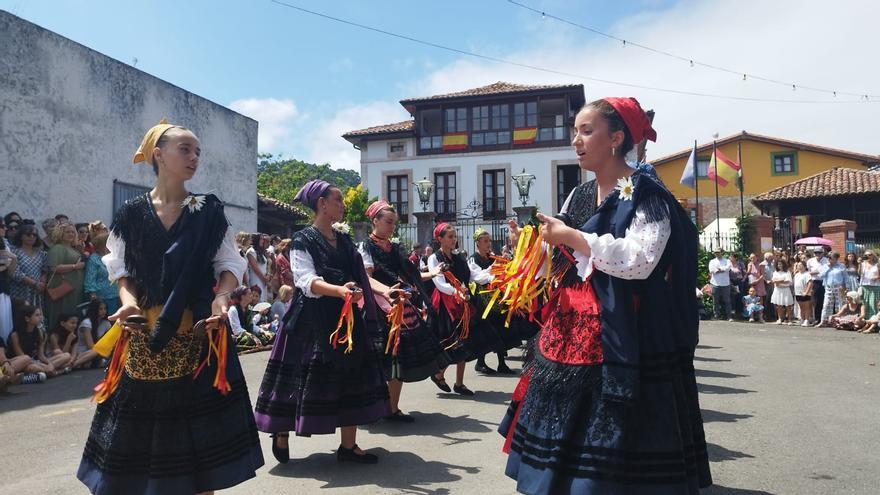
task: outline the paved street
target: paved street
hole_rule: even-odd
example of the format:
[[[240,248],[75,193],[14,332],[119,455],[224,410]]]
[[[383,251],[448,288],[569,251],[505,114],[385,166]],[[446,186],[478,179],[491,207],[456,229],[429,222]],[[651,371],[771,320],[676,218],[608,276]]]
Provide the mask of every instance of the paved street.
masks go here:
[[[880,429],[877,425],[880,385],[880,337],[815,329],[725,323],[704,323],[696,364],[716,486],[705,494],[875,494],[880,483]],[[260,470],[256,479],[223,493],[244,494],[289,493],[364,494],[511,494],[515,485],[502,474],[505,458],[499,451],[503,439],[495,432],[517,378],[507,377],[477,377],[470,368],[465,382],[479,394],[473,400],[438,393],[431,382],[405,386],[402,407],[418,418],[414,425],[378,424],[363,428],[357,443],[381,456],[379,466],[338,465],[333,454],[338,436],[322,436],[292,440],[292,463],[282,467],[273,462],[267,437],[262,437],[267,465]],[[87,493],[74,476],[93,410],[88,398],[90,390],[99,380],[99,371],[79,372],[38,385],[16,387],[0,399],[0,435],[4,445],[0,471],[4,492],[18,495]],[[242,356],[253,399],[269,353]]]

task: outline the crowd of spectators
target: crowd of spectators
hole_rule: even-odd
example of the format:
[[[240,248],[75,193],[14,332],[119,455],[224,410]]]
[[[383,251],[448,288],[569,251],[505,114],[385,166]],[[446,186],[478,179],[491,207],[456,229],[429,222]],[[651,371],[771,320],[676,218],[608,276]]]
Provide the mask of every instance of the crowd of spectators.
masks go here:
[[[107,318],[118,310],[120,303],[117,285],[110,281],[102,257],[107,254],[108,228],[102,221],[75,223],[64,213],[39,223],[11,211],[0,221],[0,392],[11,383],[40,383],[50,378],[81,368],[101,366],[107,362],[91,349],[111,326]],[[283,316],[296,293],[289,257],[291,240],[259,233],[252,234],[241,232],[236,237],[240,253],[249,265],[241,285],[236,291],[230,315],[230,325],[241,350],[270,345]]]
[[[801,248],[795,253],[777,251],[764,253],[761,261],[753,252],[745,265],[736,254],[725,255],[719,248],[714,251],[714,258],[708,262],[709,282],[702,292],[712,297],[715,318],[733,321],[740,319],[758,323],[772,321],[777,324],[825,327],[869,333],[877,333],[880,307],[880,277],[876,252],[869,248],[862,256],[849,252],[842,260],[839,253],[817,245],[813,248]]]
[[[110,326],[106,316],[115,312],[119,305],[117,288],[108,278],[101,256],[107,253],[108,228],[103,222],[73,223],[67,215],[60,214],[41,222],[39,227],[33,219],[24,218],[16,212],[9,212],[0,220],[0,368],[0,391],[12,383],[39,383],[74,369],[101,365],[101,359],[90,348]]]

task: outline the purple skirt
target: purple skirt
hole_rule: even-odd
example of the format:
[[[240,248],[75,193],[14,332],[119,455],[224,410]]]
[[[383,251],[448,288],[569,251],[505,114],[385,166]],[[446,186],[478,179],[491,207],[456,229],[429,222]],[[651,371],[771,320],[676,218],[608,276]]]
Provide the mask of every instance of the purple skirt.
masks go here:
[[[293,431],[299,436],[309,436],[313,434],[333,434],[338,427],[370,424],[390,414],[389,395],[379,353],[371,349],[356,368],[343,367],[326,358],[314,338],[297,342],[298,335],[291,335],[285,328],[278,332],[259,392],[255,408],[255,418],[258,430],[269,433]]]

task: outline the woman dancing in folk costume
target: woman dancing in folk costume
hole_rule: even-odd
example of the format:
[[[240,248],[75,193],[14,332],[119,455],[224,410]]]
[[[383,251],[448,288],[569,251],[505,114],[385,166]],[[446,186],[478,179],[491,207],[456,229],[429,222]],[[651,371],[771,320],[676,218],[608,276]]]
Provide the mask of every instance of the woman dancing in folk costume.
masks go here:
[[[121,308],[108,318],[117,324],[94,346],[105,354],[114,346],[113,358],[104,381],[96,387],[95,399],[98,404],[77,476],[95,494],[196,494],[231,487],[255,476],[263,460],[245,381],[225,322],[229,291],[237,285],[245,269],[223,209],[223,203],[215,196],[190,194],[183,185],[194,176],[199,164],[200,143],[191,131],[164,121],[147,131],[133,162],[151,164],[157,177],[153,190],[127,201],[116,213],[103,262],[119,288]]]
[[[554,261],[557,285],[543,311],[544,326],[536,340],[536,355],[523,376],[499,431],[507,437],[504,449],[509,455],[505,474],[517,481],[517,491],[529,494],[695,494],[711,480],[692,358],[698,339],[698,312],[693,292],[696,276],[696,232],[692,221],[649,166],[629,167],[623,157],[644,138],[656,140],[656,134],[638,103],[634,98],[607,98],[589,103],[576,115],[572,142],[581,168],[594,172],[597,179],[573,190],[561,219],[539,215],[545,242],[573,251],[575,263]]]
[[[505,358],[508,350],[521,345],[523,340],[533,337],[538,329],[538,323],[529,321],[527,317],[515,315],[510,319],[509,325],[505,327],[505,316],[500,309],[500,305],[494,305],[485,319],[479,320],[478,325],[491,327],[486,331],[498,336],[499,348],[493,349],[498,359],[498,367],[495,371],[485,363],[485,354],[478,355],[475,370],[485,374],[517,374],[506,365]],[[490,272],[496,256],[491,250],[492,246],[492,236],[484,229],[478,228],[473,235],[476,248],[474,254],[467,260],[471,273],[471,279],[476,285],[476,299],[481,307],[485,307],[489,303],[490,295],[486,285],[494,280],[494,275]]]
[[[430,378],[444,392],[453,392],[470,397],[475,393],[467,388],[463,383],[466,362],[499,347],[500,338],[492,327],[479,324],[481,308],[471,296],[469,285],[476,275],[478,283],[488,283],[491,279],[482,271],[472,273],[467,261],[462,255],[455,251],[458,240],[456,229],[447,223],[439,223],[432,234],[440,247],[428,259],[428,270],[440,269],[441,273],[433,279],[435,290],[432,296],[432,307],[437,314],[437,333],[446,351],[450,363],[456,363],[456,381],[451,390],[445,379],[445,368]]]
[[[417,382],[432,376],[449,363],[431,322],[437,320],[425,295],[423,284],[441,272],[439,266],[428,272],[422,273],[406,258],[399,244],[389,241],[396,227],[398,216],[393,206],[381,199],[371,204],[365,213],[372,223],[373,230],[368,239],[358,245],[374,293],[380,296],[375,299],[379,308],[379,322],[383,332],[384,365],[390,394],[391,415],[386,419],[401,422],[413,422],[413,418],[399,410],[399,401],[403,382]]]
[[[297,294],[283,320],[274,345],[258,395],[255,416],[259,430],[273,434],[273,455],[283,464],[289,460],[288,432],[293,431],[299,436],[333,433],[339,427],[341,434],[341,444],[337,451],[337,460],[365,463],[377,463],[377,457],[361,450],[356,443],[356,426],[374,422],[389,415],[388,391],[375,342],[380,339],[377,324],[377,309],[362,259],[350,237],[333,229],[332,224],[343,219],[344,209],[341,190],[323,181],[313,180],[304,185],[295,198],[316,212],[313,224],[295,234],[292,241],[291,262]]]

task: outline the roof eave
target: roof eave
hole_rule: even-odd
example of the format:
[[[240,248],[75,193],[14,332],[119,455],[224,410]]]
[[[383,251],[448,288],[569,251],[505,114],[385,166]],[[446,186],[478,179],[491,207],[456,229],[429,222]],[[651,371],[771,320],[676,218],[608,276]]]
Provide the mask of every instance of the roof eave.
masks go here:
[[[434,98],[435,97],[413,98],[400,100],[399,103],[412,115],[417,107],[446,103],[469,103],[475,101],[480,101],[508,99],[512,97],[525,96],[538,96],[550,94],[569,94],[578,96],[581,104],[585,103],[584,89],[583,85],[575,85],[568,87],[548,88],[488,94],[464,95]]]
[[[343,138],[353,144],[357,144],[366,141],[371,141],[388,139],[411,138],[415,136],[414,131],[396,131],[392,132],[385,132],[361,134],[346,134],[342,135]]]

